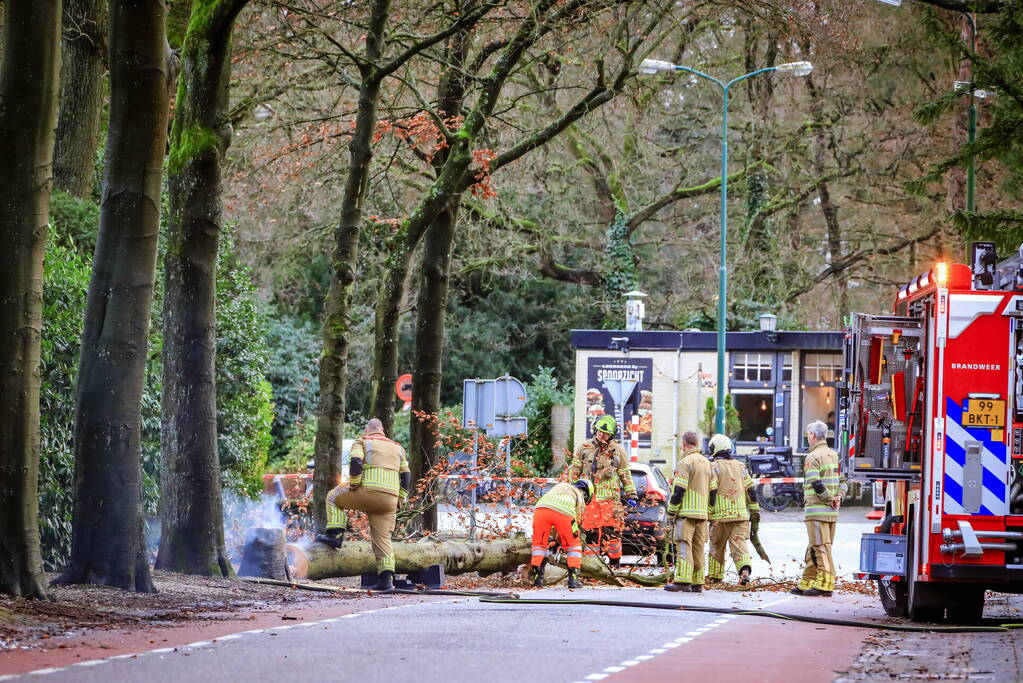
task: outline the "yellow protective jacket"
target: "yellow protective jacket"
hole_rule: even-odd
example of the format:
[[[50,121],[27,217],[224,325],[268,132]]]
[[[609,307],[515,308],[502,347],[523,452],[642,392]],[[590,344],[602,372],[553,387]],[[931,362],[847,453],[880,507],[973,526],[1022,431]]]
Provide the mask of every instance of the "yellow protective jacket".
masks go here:
[[[410,473],[405,451],[401,445],[389,439],[380,432],[373,432],[356,439],[350,451],[350,489],[355,490],[361,487],[370,490],[377,490],[402,498],[407,497],[407,489],[401,485],[401,473]]]
[[[584,441],[577,449],[568,465],[568,478],[573,481],[582,478],[589,478],[594,484],[595,488],[594,501],[619,501],[620,491],[624,490],[626,496],[636,496],[636,490],[628,463],[628,457],[620,444],[613,439],[604,444],[599,444],[594,440]]]
[[[686,489],[682,500],[675,503],[670,503],[668,507],[669,514],[674,516],[700,520],[708,520],[709,508],[709,498],[710,492],[716,490],[718,485],[711,463],[699,450],[694,449],[684,454],[679,466],[678,472],[673,482],[673,495],[675,486]]]
[[[535,507],[552,509],[570,516],[575,521],[581,520],[586,506],[583,492],[575,486],[566,482],[562,482],[557,484],[540,498]]]
[[[746,467],[739,461],[729,458],[718,458],[713,461],[712,465],[717,483],[717,491],[715,503],[710,512],[710,519],[716,521],[745,521],[750,519],[749,509],[760,509],[755,501],[751,506],[747,506],[747,490],[751,493],[754,485]]]
[[[839,455],[822,440],[811,448],[804,461],[804,481],[805,519],[834,522],[838,520],[838,511],[831,508],[830,503],[835,496],[843,496],[847,490],[847,483],[839,471]],[[826,491],[822,494],[818,494],[813,484],[818,481],[822,482]]]

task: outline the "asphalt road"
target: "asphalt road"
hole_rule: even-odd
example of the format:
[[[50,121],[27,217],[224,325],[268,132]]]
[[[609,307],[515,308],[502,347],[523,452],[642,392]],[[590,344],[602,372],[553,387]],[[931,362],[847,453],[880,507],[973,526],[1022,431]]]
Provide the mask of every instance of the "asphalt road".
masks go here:
[[[701,638],[742,618],[683,611],[667,611],[575,605],[540,606],[534,605],[509,606],[486,604],[472,598],[460,598],[447,602],[410,604],[360,612],[342,617],[239,633],[174,649],[160,648],[132,655],[83,662],[61,669],[36,671],[17,678],[25,681],[45,674],[45,680],[106,683],[118,682],[303,680],[311,681],[483,681],[490,683],[509,681],[597,681],[685,647],[696,657]],[[581,591],[551,590],[532,592],[528,596],[577,597],[657,601],[679,605],[680,597],[660,590],[585,589]],[[736,603],[741,597],[720,593],[715,602]],[[789,599],[772,593],[762,606]],[[690,601],[706,601],[708,596],[691,596]]]

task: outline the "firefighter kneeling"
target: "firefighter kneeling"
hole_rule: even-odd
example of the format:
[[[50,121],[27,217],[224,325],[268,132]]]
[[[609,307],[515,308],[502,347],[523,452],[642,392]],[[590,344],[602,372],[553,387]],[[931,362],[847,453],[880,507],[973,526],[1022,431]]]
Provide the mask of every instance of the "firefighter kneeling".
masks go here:
[[[718,486],[716,500],[711,509],[710,546],[707,574],[710,582],[720,582],[724,579],[726,546],[730,551],[741,585],[748,584],[752,565],[747,543],[750,537],[751,521],[759,522],[759,506],[756,502],[754,483],[745,466],[733,458],[733,444],[729,438],[718,433],[708,443]]]
[[[587,503],[591,500],[594,490],[594,484],[589,479],[580,479],[573,484],[559,483],[539,499],[534,510],[531,564],[531,576],[534,587],[543,587],[545,569],[547,561],[547,551],[551,528],[555,530],[561,547],[565,550],[568,568],[568,588],[580,588],[581,584],[578,579],[578,573],[581,566],[582,550],[581,532],[578,523],[584,512]]]
[[[356,440],[350,449],[350,486],[337,486],[327,494],[327,524],[325,533],[315,539],[337,549],[341,548],[348,521],[346,510],[358,510],[366,513],[369,521],[372,549],[375,557],[378,577],[377,590],[392,590],[395,560],[390,539],[395,528],[397,504],[407,498],[410,482],[410,472],[403,447],[385,436],[379,419],[373,418],[368,421],[362,437]]]

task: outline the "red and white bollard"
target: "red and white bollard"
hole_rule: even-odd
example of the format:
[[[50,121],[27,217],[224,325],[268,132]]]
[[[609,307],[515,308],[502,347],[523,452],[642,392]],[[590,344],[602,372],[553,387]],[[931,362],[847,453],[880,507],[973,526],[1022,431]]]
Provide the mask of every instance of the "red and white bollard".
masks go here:
[[[634,462],[638,461],[639,447],[639,440],[638,436],[639,430],[639,417],[638,413],[633,413],[631,425],[630,440],[630,461]]]

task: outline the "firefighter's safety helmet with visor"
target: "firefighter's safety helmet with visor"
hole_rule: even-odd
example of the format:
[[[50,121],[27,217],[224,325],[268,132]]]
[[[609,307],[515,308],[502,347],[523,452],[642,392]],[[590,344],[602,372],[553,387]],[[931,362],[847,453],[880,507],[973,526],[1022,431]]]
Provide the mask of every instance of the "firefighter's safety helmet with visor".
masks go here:
[[[593,482],[589,479],[582,478],[574,482],[574,486],[583,492],[584,502],[589,503],[593,497],[595,489]]]
[[[612,435],[616,433],[617,424],[614,418],[608,415],[604,415],[596,419],[593,424],[593,429],[594,433],[601,432]]]

